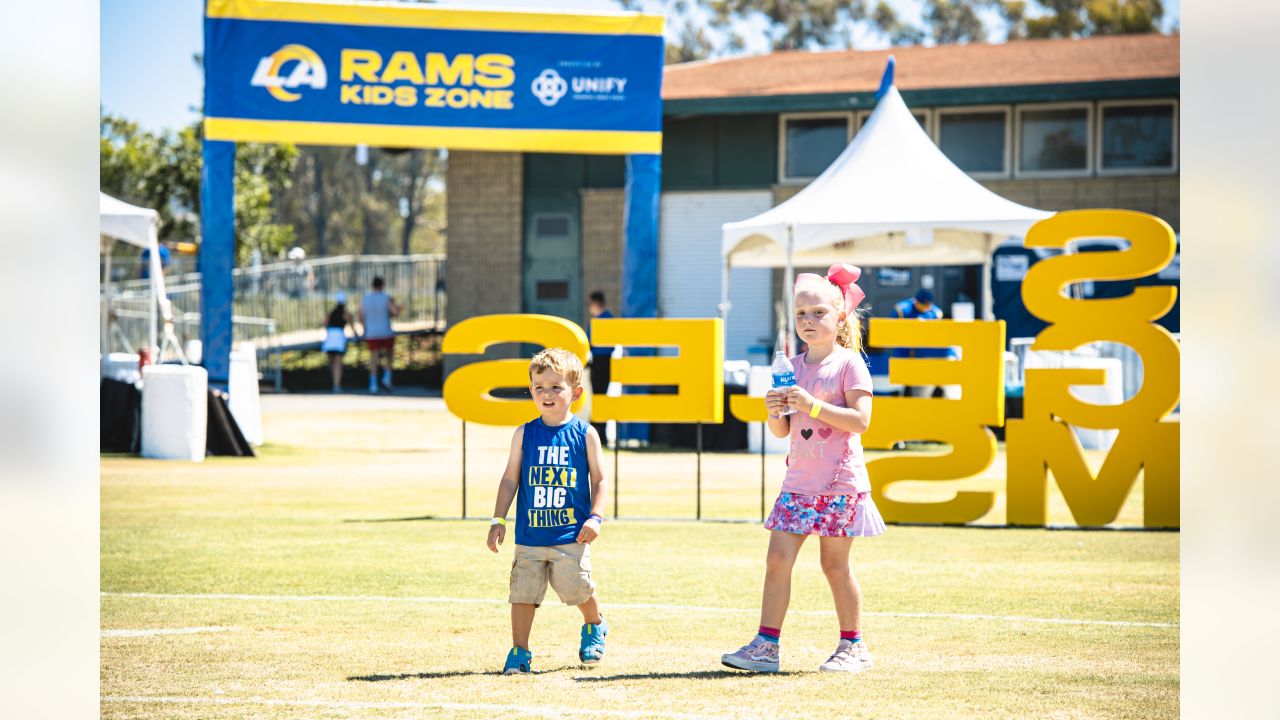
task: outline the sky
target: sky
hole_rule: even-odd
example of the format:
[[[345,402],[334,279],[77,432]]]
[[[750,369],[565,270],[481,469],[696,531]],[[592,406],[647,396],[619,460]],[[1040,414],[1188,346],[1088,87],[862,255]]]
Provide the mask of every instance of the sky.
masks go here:
[[[101,0],[101,106],[105,111],[136,121],[148,130],[175,129],[196,120],[203,86],[201,74],[191,58],[202,49],[203,0]],[[448,4],[454,6],[547,10],[551,8],[582,12],[615,11],[619,6],[612,0],[457,0]],[[889,0],[904,19],[918,23],[921,16],[922,0]],[[886,48],[887,42],[873,33],[861,31],[854,36],[854,46],[863,49]],[[1165,0],[1165,29],[1179,22],[1180,0]],[[666,3],[661,0],[641,0],[646,11],[662,14]],[[756,37],[756,42],[746,48],[750,52],[764,52],[767,48],[757,33],[747,33]],[[986,18],[990,27],[994,17]]]

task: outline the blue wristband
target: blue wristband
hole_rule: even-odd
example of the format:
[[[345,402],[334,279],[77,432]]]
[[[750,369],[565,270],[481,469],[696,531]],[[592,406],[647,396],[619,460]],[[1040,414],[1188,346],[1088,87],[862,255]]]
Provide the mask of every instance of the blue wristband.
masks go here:
[[[593,513],[588,516],[588,519],[594,518],[598,520],[602,526],[604,520],[603,516]]]

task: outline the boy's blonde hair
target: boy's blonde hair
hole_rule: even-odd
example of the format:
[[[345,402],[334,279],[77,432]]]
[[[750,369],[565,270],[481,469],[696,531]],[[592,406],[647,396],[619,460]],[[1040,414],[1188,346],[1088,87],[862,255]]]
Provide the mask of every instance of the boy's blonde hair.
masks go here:
[[[529,372],[531,383],[534,374],[551,370],[563,376],[570,387],[576,387],[580,385],[583,368],[581,360],[574,354],[563,348],[554,347],[544,349],[533,356],[529,368]]]
[[[803,280],[794,287],[794,294],[798,295],[802,292],[811,292],[818,295],[831,304],[837,313],[845,312],[844,303],[844,296],[841,289],[833,283],[823,278],[818,278],[807,280]],[[862,336],[858,308],[852,308],[847,310],[845,319],[837,321],[836,343],[841,346],[858,352],[862,352]]]

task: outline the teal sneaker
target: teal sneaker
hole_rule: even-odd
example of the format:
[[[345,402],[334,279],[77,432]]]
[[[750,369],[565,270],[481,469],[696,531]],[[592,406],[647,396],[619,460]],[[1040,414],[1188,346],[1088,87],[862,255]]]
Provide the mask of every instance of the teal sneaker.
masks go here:
[[[605,652],[605,638],[610,630],[602,615],[600,625],[584,624],[581,630],[581,640],[579,652],[580,661],[584,664],[593,665],[601,660]]]
[[[516,647],[513,647],[507,657],[503,672],[504,675],[516,674],[527,674],[531,673],[531,669],[532,653],[528,650]]]

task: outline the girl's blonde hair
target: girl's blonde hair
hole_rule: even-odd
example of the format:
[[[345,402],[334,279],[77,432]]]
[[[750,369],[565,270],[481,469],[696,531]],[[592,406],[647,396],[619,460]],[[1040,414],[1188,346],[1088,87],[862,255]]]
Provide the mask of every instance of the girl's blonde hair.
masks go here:
[[[845,313],[845,318],[837,321],[836,343],[842,347],[858,352],[862,352],[862,335],[860,321],[860,313],[858,308],[844,308],[844,296],[840,287],[822,277],[800,281],[794,288],[795,295],[805,292],[813,292],[831,304],[837,313]]]

